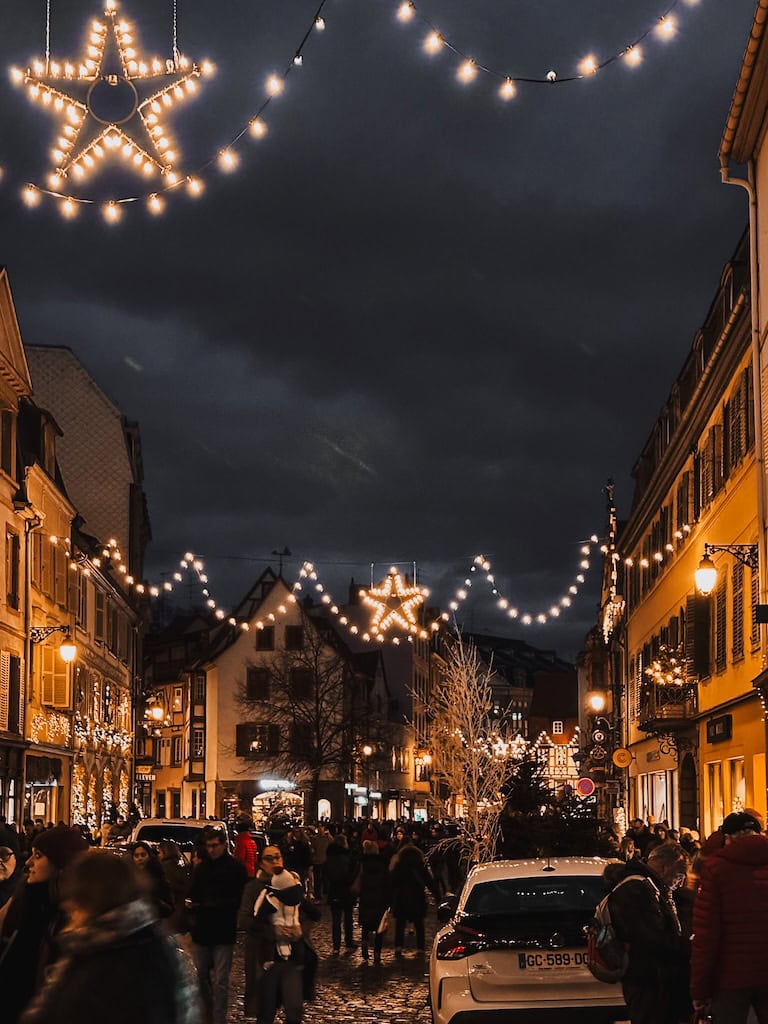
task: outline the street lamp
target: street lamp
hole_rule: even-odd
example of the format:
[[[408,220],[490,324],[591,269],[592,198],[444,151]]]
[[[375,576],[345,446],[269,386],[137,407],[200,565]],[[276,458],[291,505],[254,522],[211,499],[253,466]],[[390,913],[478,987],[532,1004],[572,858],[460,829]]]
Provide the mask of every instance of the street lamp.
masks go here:
[[[29,632],[31,644],[37,644],[42,643],[50,636],[55,633],[63,633],[64,637],[59,647],[59,654],[63,661],[68,664],[74,661],[77,655],[77,647],[71,637],[70,627],[65,625],[58,626],[31,626]]]
[[[594,691],[587,694],[586,699],[587,706],[593,714],[598,714],[605,710],[607,701],[606,700],[606,695],[598,691]]]
[[[754,572],[758,569],[758,544],[743,544],[717,545],[704,543],[704,554],[694,575],[697,590],[703,596],[709,596],[716,586],[718,573],[711,556],[718,552],[723,552],[731,555]]]

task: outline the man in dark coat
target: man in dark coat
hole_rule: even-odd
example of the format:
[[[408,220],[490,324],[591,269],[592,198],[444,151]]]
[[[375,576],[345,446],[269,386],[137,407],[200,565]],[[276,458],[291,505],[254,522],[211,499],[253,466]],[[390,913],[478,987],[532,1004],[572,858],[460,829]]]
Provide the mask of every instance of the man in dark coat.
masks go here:
[[[628,945],[629,962],[622,986],[632,1024],[679,1024],[679,997],[680,979],[685,977],[685,943],[673,898],[673,890],[685,883],[688,863],[685,853],[678,844],[663,844],[651,851],[647,865],[635,859],[625,865],[611,865],[610,881],[615,887],[611,893],[609,905],[617,938]]]
[[[369,961],[369,935],[374,934],[374,965],[380,964],[383,941],[383,934],[378,930],[390,902],[389,870],[385,858],[381,855],[378,842],[366,840],[363,843],[363,853],[360,871],[359,917],[362,939],[362,947],[361,951],[364,963]]]
[[[346,838],[343,834],[336,835],[328,848],[326,862],[326,876],[328,888],[328,901],[330,906],[332,922],[332,940],[334,953],[340,953],[343,922],[344,939],[347,950],[355,949],[353,934],[353,911],[356,897],[352,890],[360,867],[353,856]]]
[[[406,844],[395,854],[390,865],[391,908],[395,921],[395,957],[401,957],[407,921],[413,922],[416,935],[416,947],[419,952],[425,951],[425,928],[424,921],[427,909],[426,896],[427,887],[434,893],[434,882],[426,866],[423,854],[416,846]]]
[[[765,951],[768,946],[768,837],[761,834],[759,822],[746,812],[728,814],[721,827],[725,845],[705,859],[694,907],[694,932],[691,969],[691,993],[695,1008],[703,1018],[711,1008],[712,1024],[746,1024],[751,1006],[762,1024],[768,1020],[768,980]]]
[[[226,1024],[229,994],[229,980],[236,937],[237,917],[243,890],[247,880],[246,868],[230,855],[227,848],[227,838],[223,830],[211,829],[206,834],[205,842],[208,859],[196,865],[189,893],[190,908],[193,914],[193,924],[191,931],[194,958],[198,971],[203,999],[210,1014],[211,1024]]]

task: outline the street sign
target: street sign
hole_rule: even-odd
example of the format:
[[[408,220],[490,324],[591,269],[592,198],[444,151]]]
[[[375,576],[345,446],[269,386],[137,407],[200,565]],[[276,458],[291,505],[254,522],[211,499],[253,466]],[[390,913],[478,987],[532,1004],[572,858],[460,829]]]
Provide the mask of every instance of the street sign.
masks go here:
[[[629,767],[633,759],[631,752],[625,748],[619,748],[614,751],[612,758],[614,764],[618,767],[623,769]]]
[[[583,797],[589,797],[595,792],[595,784],[590,778],[582,778],[577,781],[575,788],[578,794]]]

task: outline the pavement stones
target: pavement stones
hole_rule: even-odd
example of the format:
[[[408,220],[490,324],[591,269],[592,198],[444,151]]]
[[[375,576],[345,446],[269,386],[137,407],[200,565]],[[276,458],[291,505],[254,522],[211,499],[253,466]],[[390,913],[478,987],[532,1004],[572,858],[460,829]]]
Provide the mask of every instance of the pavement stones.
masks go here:
[[[429,911],[426,922],[427,954],[416,954],[414,936],[407,935],[403,958],[396,960],[391,945],[384,947],[382,966],[364,965],[359,950],[359,929],[355,929],[356,950],[332,954],[329,909],[323,905],[323,918],[313,931],[312,941],[320,956],[315,1002],[305,1004],[304,1024],[429,1024],[431,1017],[427,1004],[429,950],[436,926],[434,910]],[[243,943],[241,938],[236,947],[231,977],[229,1024],[244,1024],[243,1007],[244,976],[243,963]],[[282,1022],[283,1016],[280,1010],[277,1020]]]

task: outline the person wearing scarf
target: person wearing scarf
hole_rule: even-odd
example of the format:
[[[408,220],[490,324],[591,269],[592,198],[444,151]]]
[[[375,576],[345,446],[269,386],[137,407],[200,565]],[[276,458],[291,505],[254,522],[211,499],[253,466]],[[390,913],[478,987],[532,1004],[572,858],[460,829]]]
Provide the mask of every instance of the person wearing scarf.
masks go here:
[[[45,983],[21,1018],[21,1024],[71,1024],[76,1021],[108,1019],[113,1024],[201,1024],[197,979],[193,967],[156,922],[157,910],[145,899],[130,863],[105,851],[97,850],[81,855],[61,877],[61,898],[70,922],[59,938],[60,957],[50,970]]]
[[[286,1024],[300,1024],[303,1017],[303,976],[308,953],[301,926],[302,914],[318,920],[319,912],[305,900],[303,883],[300,876],[284,868],[280,849],[268,846],[262,853],[259,872],[244,894],[241,923],[246,912],[251,921],[246,925],[250,939],[246,951],[246,972],[252,973],[252,982],[248,988],[251,998],[246,1001],[246,1017],[254,1013],[260,1024],[273,1024],[279,1006],[284,1005]]]

